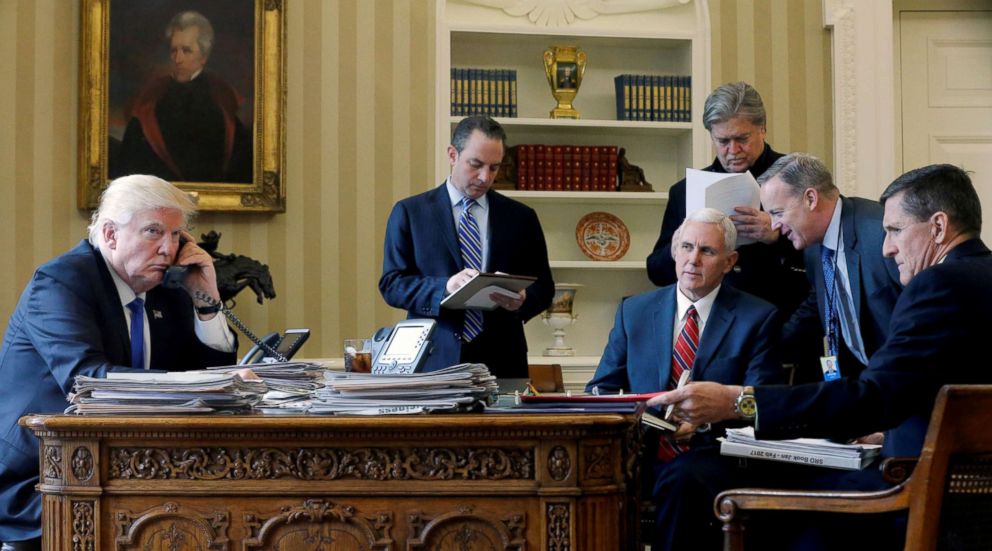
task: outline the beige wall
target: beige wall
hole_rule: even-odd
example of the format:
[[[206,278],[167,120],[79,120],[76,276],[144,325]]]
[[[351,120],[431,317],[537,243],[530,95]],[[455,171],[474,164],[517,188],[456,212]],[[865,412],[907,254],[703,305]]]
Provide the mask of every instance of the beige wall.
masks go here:
[[[196,222],[195,234],[212,229],[222,232],[221,250],[254,257],[270,265],[279,297],[260,307],[248,290],[241,295],[235,312],[260,333],[288,326],[308,326],[315,332],[302,353],[310,357],[339,356],[342,338],[370,334],[376,327],[398,319],[398,313],[384,305],[375,287],[381,266],[381,247],[387,215],[395,200],[432,187],[434,6],[430,0],[287,0],[288,53],[287,134],[288,212],[276,215],[204,214]],[[9,231],[0,233],[0,252],[7,261],[0,264],[0,329],[4,329],[20,293],[36,266],[71,247],[84,236],[88,215],[75,210],[77,49],[79,37],[79,8],[76,0],[0,0],[0,31],[13,42],[0,65],[0,177],[0,220]],[[820,0],[711,0],[714,84],[742,79],[752,82],[764,96],[769,112],[769,141],[780,151],[808,150],[829,160],[832,147],[829,39],[821,24]]]

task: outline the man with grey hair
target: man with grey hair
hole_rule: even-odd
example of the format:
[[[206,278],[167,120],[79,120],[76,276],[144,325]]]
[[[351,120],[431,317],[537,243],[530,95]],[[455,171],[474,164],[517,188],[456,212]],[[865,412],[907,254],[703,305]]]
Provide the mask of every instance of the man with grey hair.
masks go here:
[[[186,227],[196,209],[188,195],[171,184],[153,176],[135,175],[114,180],[103,194],[99,208],[93,215],[89,240],[36,269],[10,319],[0,352],[0,388],[6,389],[0,404],[0,521],[0,538],[6,550],[40,549],[41,521],[41,496],[33,489],[38,482],[38,443],[31,431],[17,425],[19,417],[29,413],[62,413],[69,405],[67,398],[76,376],[104,377],[108,372],[131,369],[184,370],[236,363],[237,340],[216,308],[203,298],[220,299],[211,256],[196,245]],[[161,287],[164,271],[173,263],[189,267],[181,290]]]
[[[785,377],[775,346],[780,325],[775,307],[766,301],[721,283],[737,261],[735,225],[727,216],[715,209],[701,209],[690,213],[675,232],[671,249],[678,276],[677,283],[625,299],[619,306],[608,341],[595,375],[587,386],[587,391],[648,393],[676,388],[684,373],[694,381],[712,381],[727,384],[750,384],[745,381],[762,381],[766,384],[784,383]],[[652,460],[645,470],[654,474],[654,498],[657,502],[659,526],[674,527],[669,521],[683,505],[684,498],[672,499],[671,494],[686,470],[694,468],[698,458],[718,454],[716,437],[723,435],[723,425],[703,430],[685,422],[676,433],[664,433],[657,441],[657,451],[644,454]],[[652,549],[667,549],[676,534],[670,530],[660,530]],[[710,518],[696,519],[705,524]]]
[[[812,288],[807,298],[785,325],[783,335],[783,354],[786,359],[799,353],[821,334],[826,336],[821,365],[824,378],[828,380],[859,373],[887,337],[891,314],[901,289],[895,262],[882,256],[882,207],[874,200],[842,197],[827,168],[819,159],[805,153],[794,153],[778,159],[758,180],[761,190],[762,204],[771,216],[772,227],[792,242],[794,248],[805,252],[806,270]]]
[[[138,95],[130,109],[130,118],[117,156],[110,166],[110,177],[135,173],[153,174],[167,180],[197,182],[238,182],[247,183],[252,181],[252,135],[237,115],[243,100],[242,96],[222,78],[204,69],[213,49],[214,31],[208,19],[195,10],[176,14],[166,27],[165,36],[170,50],[171,74],[153,79]]]
[[[725,277],[728,283],[741,290],[758,296],[774,304],[787,317],[802,301],[810,290],[803,272],[803,258],[771,226],[767,213],[748,207],[737,207],[738,214],[732,217],[740,235],[755,239],[755,243],[740,247],[738,261],[733,271]],[[710,133],[716,152],[716,160],[702,170],[723,173],[738,173],[749,171],[757,179],[781,154],[776,152],[765,142],[766,128],[766,113],[760,96],[754,88],[745,82],[723,84],[708,96],[704,107],[703,124]],[[668,285],[676,281],[675,265],[669,252],[674,232],[686,215],[686,180],[682,179],[671,187],[658,240],[647,260],[648,277],[658,286]]]

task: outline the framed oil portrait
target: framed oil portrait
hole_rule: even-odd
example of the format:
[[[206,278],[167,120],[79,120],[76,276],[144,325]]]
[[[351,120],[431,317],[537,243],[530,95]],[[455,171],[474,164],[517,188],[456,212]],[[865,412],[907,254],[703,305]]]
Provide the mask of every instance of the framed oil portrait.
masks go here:
[[[285,210],[285,135],[285,29],[284,0],[83,0],[80,65],[78,208],[94,209],[109,181],[124,174],[154,174],[197,196],[200,211],[258,211],[281,212]]]

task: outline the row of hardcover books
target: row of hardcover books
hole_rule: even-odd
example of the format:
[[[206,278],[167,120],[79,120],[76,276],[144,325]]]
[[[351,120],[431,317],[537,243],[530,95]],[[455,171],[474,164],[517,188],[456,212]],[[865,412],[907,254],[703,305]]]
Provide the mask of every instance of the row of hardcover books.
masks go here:
[[[521,190],[550,191],[616,191],[618,187],[617,169],[618,155],[618,146],[547,145],[525,144],[516,146],[517,166],[517,176],[516,189]]]
[[[451,116],[486,115],[496,117],[517,117],[517,70],[506,69],[451,68]]]
[[[620,120],[679,122],[691,122],[691,76],[666,76],[622,74],[614,78],[616,97],[616,118]]]

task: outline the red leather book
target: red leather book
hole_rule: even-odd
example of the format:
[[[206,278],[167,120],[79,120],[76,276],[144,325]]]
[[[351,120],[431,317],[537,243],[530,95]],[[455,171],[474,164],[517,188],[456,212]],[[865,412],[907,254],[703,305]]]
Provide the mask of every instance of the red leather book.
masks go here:
[[[608,146],[608,181],[609,191],[619,191],[618,176],[618,146]]]
[[[581,157],[579,169],[579,189],[582,191],[589,191],[593,189],[590,176],[591,164],[591,159],[592,155],[591,150],[594,148],[590,146],[577,146],[581,148]]]
[[[531,146],[526,144],[516,145],[517,159],[517,174],[516,190],[529,190],[531,184],[528,178],[528,172],[531,162]]]

